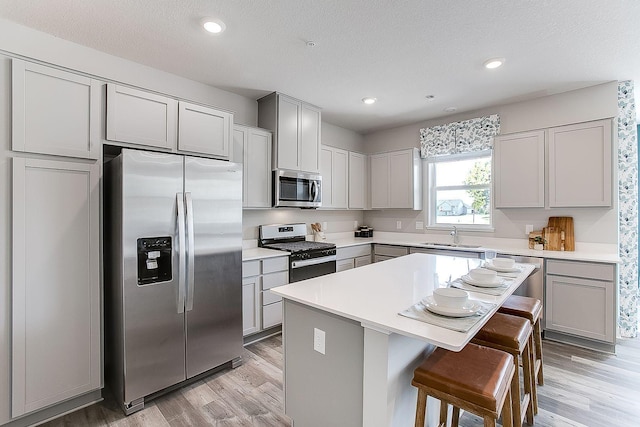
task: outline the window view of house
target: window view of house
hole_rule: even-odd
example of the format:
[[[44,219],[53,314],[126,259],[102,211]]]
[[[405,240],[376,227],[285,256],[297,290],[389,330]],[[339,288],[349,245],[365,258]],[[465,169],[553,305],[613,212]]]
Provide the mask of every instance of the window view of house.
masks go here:
[[[429,207],[430,225],[450,224],[455,225],[474,225],[487,226],[491,225],[491,155],[485,151],[473,157],[466,156],[462,157],[454,155],[439,159],[431,164],[431,190]]]

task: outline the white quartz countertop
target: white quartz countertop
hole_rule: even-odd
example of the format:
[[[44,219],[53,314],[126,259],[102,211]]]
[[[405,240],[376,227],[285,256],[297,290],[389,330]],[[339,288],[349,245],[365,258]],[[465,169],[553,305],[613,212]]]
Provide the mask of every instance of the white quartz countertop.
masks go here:
[[[419,339],[450,350],[459,351],[465,346],[480,328],[484,322],[477,323],[470,331],[463,333],[408,318],[397,314],[432,293],[434,288],[445,283],[451,274],[453,280],[481,264],[481,260],[422,254],[413,254],[382,262],[269,289],[274,293],[288,299],[359,322],[365,327]],[[470,293],[470,298],[497,304],[494,312],[533,270],[535,266],[523,263],[525,267],[520,275],[514,279],[507,292],[500,296],[495,296],[479,293]]]
[[[526,239],[481,238],[462,239],[460,247],[427,245],[426,242],[450,243],[451,239],[445,239],[441,236],[435,237],[423,234],[380,232],[375,234],[373,238],[358,238],[351,236],[347,233],[337,233],[333,235],[328,234],[326,238],[327,242],[335,243],[338,248],[374,243],[417,247],[434,248],[446,250],[473,252],[483,252],[488,249],[492,249],[500,254],[555,259],[611,263],[619,263],[620,259],[617,253],[615,245],[601,244],[576,243],[576,251],[542,251],[529,249]],[[466,247],[464,245],[477,247]]]
[[[267,249],[260,247],[252,247],[254,248],[242,249],[242,261],[249,261],[259,259],[271,258],[275,257],[286,256],[290,255],[290,253],[286,251],[275,250],[271,249]]]

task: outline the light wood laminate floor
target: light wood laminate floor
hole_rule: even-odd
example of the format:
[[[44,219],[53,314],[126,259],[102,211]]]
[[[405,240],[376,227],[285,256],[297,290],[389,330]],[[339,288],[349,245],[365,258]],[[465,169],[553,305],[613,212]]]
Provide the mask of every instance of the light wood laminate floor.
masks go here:
[[[144,410],[126,417],[109,397],[102,402],[44,424],[48,427],[73,426],[136,426],[145,427],[170,426],[290,426],[290,422],[283,412],[282,371],[282,337],[276,336],[246,347],[243,353],[244,364],[234,370],[226,370],[148,403]],[[535,425],[544,427],[559,426],[640,426],[640,339],[620,340],[617,355],[604,354],[545,340],[543,344],[545,361],[545,386],[538,389],[540,411],[535,418]],[[470,414],[464,414],[460,422],[461,427],[483,427],[482,420]]]

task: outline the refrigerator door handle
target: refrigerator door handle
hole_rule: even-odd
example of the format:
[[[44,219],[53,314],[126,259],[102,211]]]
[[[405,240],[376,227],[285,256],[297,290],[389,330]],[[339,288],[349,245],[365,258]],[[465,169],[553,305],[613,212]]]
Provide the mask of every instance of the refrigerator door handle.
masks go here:
[[[194,236],[193,205],[191,192],[186,192],[185,195],[188,240],[187,267],[187,292],[186,311],[191,311],[193,308],[195,283],[194,270],[195,249]]]
[[[179,254],[178,258],[179,264],[178,271],[178,290],[177,313],[184,313],[186,287],[185,284],[186,259],[185,220],[184,197],[183,193],[176,193],[177,217]]]

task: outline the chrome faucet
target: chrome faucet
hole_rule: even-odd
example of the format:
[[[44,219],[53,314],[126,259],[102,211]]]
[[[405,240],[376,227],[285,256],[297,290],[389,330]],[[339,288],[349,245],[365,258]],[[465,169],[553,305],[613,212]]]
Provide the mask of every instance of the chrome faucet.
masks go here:
[[[459,242],[458,230],[457,230],[456,226],[453,226],[453,230],[450,233],[450,234],[453,238],[453,244],[457,246]]]

